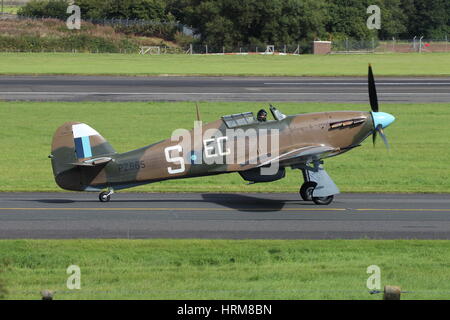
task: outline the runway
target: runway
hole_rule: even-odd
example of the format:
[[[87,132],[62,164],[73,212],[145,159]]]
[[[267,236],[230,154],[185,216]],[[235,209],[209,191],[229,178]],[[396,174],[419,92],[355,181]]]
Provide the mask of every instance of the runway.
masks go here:
[[[339,194],[330,206],[318,206],[301,201],[297,194],[273,193],[269,194],[157,193],[118,193],[113,195],[110,203],[99,203],[96,193],[0,193],[0,238],[190,238],[259,239],[345,239],[360,238],[383,239],[450,239],[450,194]]]
[[[0,76],[0,99],[8,101],[20,100],[25,101],[219,101],[322,102],[367,103],[368,99],[367,78],[363,77],[176,77],[172,76],[164,77],[130,77],[90,76]],[[416,77],[404,78],[376,77],[380,102],[388,103],[450,102],[450,78]]]

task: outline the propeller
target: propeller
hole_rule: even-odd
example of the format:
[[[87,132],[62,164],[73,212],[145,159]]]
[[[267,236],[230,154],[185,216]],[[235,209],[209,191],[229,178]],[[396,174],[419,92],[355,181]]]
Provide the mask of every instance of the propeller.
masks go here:
[[[373,139],[373,144],[375,147],[376,139],[378,134],[380,135],[385,145],[388,150],[390,149],[388,141],[383,129],[391,124],[395,119],[392,115],[385,113],[379,111],[378,99],[377,94],[375,81],[371,64],[369,64],[368,77],[368,87],[370,104],[372,112],[372,115],[374,123],[374,128],[372,137]]]
[[[388,151],[390,150],[390,147],[386,136],[384,133],[384,129],[383,131],[382,125],[378,125],[374,130],[372,137],[373,137],[373,144],[375,148],[377,133],[379,133]]]
[[[378,99],[377,94],[375,81],[371,64],[369,64],[368,79],[368,84],[369,96],[371,108],[373,112],[378,112],[379,110]]]

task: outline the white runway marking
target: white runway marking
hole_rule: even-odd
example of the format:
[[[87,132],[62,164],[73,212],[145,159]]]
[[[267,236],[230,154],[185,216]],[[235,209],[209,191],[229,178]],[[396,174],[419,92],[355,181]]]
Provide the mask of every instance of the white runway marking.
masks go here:
[[[0,92],[0,95],[168,95],[166,94],[175,95],[319,95],[350,95],[368,95],[367,93],[329,92],[325,93],[309,92],[301,92],[303,93],[295,92],[237,92],[234,93],[230,92],[213,93],[209,92],[205,93],[179,92],[141,92],[143,93],[135,92]],[[379,93],[380,96],[386,96],[419,95],[435,96],[437,93],[423,93],[405,92],[400,93]],[[439,93],[439,95],[450,95],[450,93]]]

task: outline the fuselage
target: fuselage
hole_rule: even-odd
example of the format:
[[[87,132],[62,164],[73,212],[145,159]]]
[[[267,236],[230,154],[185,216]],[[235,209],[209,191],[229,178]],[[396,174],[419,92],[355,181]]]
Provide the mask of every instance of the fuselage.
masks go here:
[[[349,111],[336,111],[293,115],[281,120],[276,120],[240,126],[230,130],[222,119],[204,125],[199,129],[186,130],[187,137],[170,138],[136,150],[112,156],[113,160],[85,181],[85,187],[90,190],[96,190],[108,187],[119,189],[163,180],[202,176],[249,170],[256,167],[267,158],[268,153],[275,153],[282,154],[296,148],[311,145],[322,145],[332,147],[336,151],[325,154],[322,158],[334,156],[347,151],[358,145],[372,133],[374,125],[372,116],[370,112]],[[252,140],[258,145],[258,140],[264,136],[267,140],[278,139],[278,145],[277,150],[271,150],[269,145],[265,155],[250,145]],[[278,163],[281,167],[295,164],[295,158]],[[85,171],[84,175],[89,176],[88,172],[92,168],[79,168]],[[245,152],[241,152],[244,145]],[[229,158],[233,154],[233,159]]]

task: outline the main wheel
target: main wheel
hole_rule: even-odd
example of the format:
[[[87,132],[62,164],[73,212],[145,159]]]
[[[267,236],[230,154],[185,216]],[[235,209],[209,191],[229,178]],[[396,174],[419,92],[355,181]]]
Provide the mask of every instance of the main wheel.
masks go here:
[[[312,201],[313,199],[312,194],[317,184],[316,182],[308,181],[309,182],[305,182],[301,187],[299,192],[301,197],[304,201]]]
[[[312,200],[315,204],[320,205],[328,205],[333,201],[334,197],[332,194],[331,196],[323,197],[313,197]]]
[[[99,198],[100,202],[108,202],[110,201],[110,197],[109,192],[104,191],[99,194]]]

